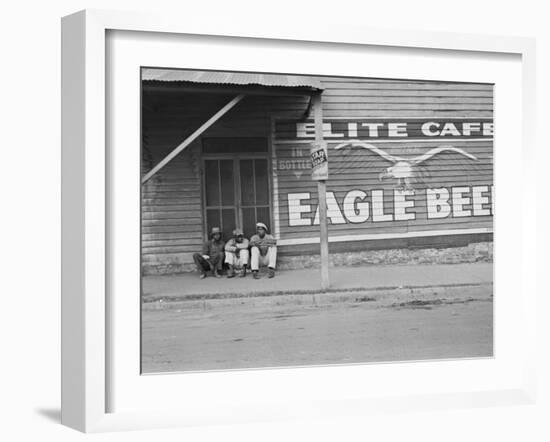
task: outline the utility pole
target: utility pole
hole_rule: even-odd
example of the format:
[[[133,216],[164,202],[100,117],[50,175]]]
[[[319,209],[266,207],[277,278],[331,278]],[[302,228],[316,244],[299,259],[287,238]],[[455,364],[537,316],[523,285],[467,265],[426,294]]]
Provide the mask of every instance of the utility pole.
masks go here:
[[[323,134],[323,118],[321,93],[317,93],[312,96],[312,105],[314,113],[315,137],[315,142],[311,150],[312,162],[312,179],[317,180],[318,190],[320,233],[320,248],[321,270],[321,286],[322,290],[326,290],[330,287],[329,268],[328,233],[326,191],[326,181],[328,178],[328,155],[327,146]]]

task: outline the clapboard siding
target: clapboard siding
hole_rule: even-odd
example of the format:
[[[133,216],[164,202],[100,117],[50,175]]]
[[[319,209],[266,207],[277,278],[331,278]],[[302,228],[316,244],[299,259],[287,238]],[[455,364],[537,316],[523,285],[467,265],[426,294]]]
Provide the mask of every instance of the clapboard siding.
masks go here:
[[[419,117],[432,118],[436,117],[445,118],[470,118],[474,113],[476,118],[492,118],[493,114],[493,110],[457,110],[448,108],[450,109],[440,109],[437,111],[427,109],[421,110],[407,109],[378,111],[374,109],[370,113],[372,117],[392,119],[412,117],[410,116]],[[360,118],[364,118],[366,113],[364,110],[353,110],[346,113],[348,117]],[[342,112],[334,110],[326,110],[324,113],[324,118],[336,118],[343,114]]]
[[[142,259],[145,267],[164,266],[178,268],[192,263],[192,253],[200,249],[206,235],[203,217],[201,155],[203,137],[271,137],[274,199],[276,203],[280,239],[318,238],[318,226],[290,226],[288,193],[310,193],[307,203],[313,207],[311,213],[302,215],[313,219],[317,204],[316,185],[310,178],[308,151],[311,140],[297,140],[294,133],[272,133],[272,122],[278,119],[303,120],[310,99],[305,96],[275,97],[247,96],[148,182],[142,188]],[[389,121],[401,118],[493,119],[493,86],[486,84],[465,84],[457,83],[323,77],[323,113],[325,119],[370,118]],[[157,88],[156,92],[145,90],[143,97],[142,126],[142,174],[147,172],[232,98],[232,94],[180,93],[173,88],[166,92]],[[416,221],[373,221],[373,215],[364,223],[329,224],[329,236],[418,232],[452,229],[492,229],[492,215],[463,218],[428,219],[424,187],[419,187],[414,194]],[[383,212],[388,213],[394,210],[393,195],[395,184],[390,181],[379,182],[378,173],[389,164],[379,158],[372,158],[367,168],[350,161],[334,150],[338,139],[329,139],[330,178],[326,190],[333,192],[339,205],[349,190],[364,190],[367,194],[367,201],[371,204],[372,189],[384,191]],[[488,186],[488,203],[484,207],[492,207],[493,159],[493,140],[462,140],[453,144],[478,158],[475,168],[459,168],[455,159],[439,158],[427,181],[428,187]],[[424,152],[438,144],[424,140],[386,141],[377,145],[390,153],[401,156],[414,156]],[[294,155],[297,148],[303,150],[302,161]]]
[[[165,255],[164,259],[174,259],[181,262],[187,262],[191,254],[202,240],[202,233],[200,212],[201,202],[198,147],[196,143],[168,165],[142,187],[142,260],[145,265],[154,265],[159,263],[159,255]],[[168,147],[160,143],[155,143],[155,138],[151,136],[146,136],[143,141],[142,173],[146,173],[177,145],[179,138],[175,137],[172,144]],[[168,257],[164,250],[166,244],[171,244],[179,249],[175,255],[171,249]],[[144,125],[144,134],[148,131]]]
[[[357,80],[325,77],[322,81],[326,89],[323,95],[324,118],[344,116],[351,117],[385,117],[394,118],[411,115],[428,117],[437,116],[448,118],[453,114],[457,117],[469,117],[473,118],[492,117],[493,103],[493,85],[481,84],[469,84],[438,82],[416,82],[363,79]]]
[[[373,220],[372,190],[382,191],[384,195],[382,206],[383,214],[392,214],[400,205],[394,203],[393,196],[395,181],[379,181],[378,174],[392,164],[373,153],[366,161],[356,162],[333,148],[342,141],[328,139],[329,177],[326,190],[334,194],[339,210],[335,217],[337,222],[344,220],[344,224],[334,224],[329,212],[329,236],[372,234],[410,233],[439,230],[472,229],[492,230],[493,140],[421,140],[393,141],[386,139],[379,143],[374,140],[368,141],[391,154],[402,157],[415,157],[440,144],[452,145],[460,148],[477,158],[474,165],[462,164],[455,158],[441,156],[434,160],[423,183],[415,185],[415,195],[406,199],[414,201],[414,207],[406,212],[414,212],[416,219],[408,221],[377,221]],[[401,118],[413,118],[409,127],[415,127],[414,118],[453,119],[493,119],[493,85],[476,84],[389,81],[379,80],[343,80],[339,78],[323,78],[323,117],[340,119],[369,118],[391,121]],[[318,203],[316,184],[311,181],[307,155],[311,140],[297,139],[295,134],[282,131],[273,135],[277,161],[273,168],[277,183],[276,196],[279,212],[279,232],[282,239],[318,238],[319,225],[290,225],[303,219],[313,220]],[[485,186],[488,192],[482,192],[487,202],[481,207],[492,214],[467,217],[455,217],[452,212],[447,218],[428,218],[425,188],[443,188],[464,187],[470,189],[474,186]],[[369,218],[363,223],[352,223],[347,220],[342,205],[345,195],[349,190],[361,190],[367,194]],[[311,197],[300,202],[312,209],[299,214],[300,219],[293,218],[297,214],[289,210],[288,193],[304,193]],[[462,209],[472,212],[472,204],[465,204]],[[296,154],[297,149],[305,159],[304,163]]]

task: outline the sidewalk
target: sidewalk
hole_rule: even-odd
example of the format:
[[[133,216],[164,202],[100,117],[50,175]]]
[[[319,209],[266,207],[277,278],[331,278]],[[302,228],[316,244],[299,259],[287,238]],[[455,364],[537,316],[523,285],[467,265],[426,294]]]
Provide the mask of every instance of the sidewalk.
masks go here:
[[[146,302],[162,299],[170,300],[201,299],[211,299],[235,297],[316,293],[320,292],[320,269],[301,269],[295,270],[278,271],[275,278],[269,279],[265,273],[260,280],[254,280],[249,273],[246,278],[235,277],[231,279],[208,277],[204,280],[199,279],[198,273],[190,273],[173,275],[145,276],[143,280],[143,297]],[[493,263],[481,263],[451,264],[435,265],[431,264],[421,265],[386,265],[347,267],[330,267],[331,292],[341,292],[365,289],[369,290],[474,285],[484,285],[493,283]]]

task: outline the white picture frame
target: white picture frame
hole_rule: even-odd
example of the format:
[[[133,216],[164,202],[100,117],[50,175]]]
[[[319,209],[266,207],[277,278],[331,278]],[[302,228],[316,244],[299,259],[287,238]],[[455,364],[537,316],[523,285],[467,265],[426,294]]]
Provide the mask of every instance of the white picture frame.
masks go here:
[[[535,256],[534,220],[535,216],[535,176],[527,174],[527,166],[534,161],[535,45],[533,39],[408,31],[396,33],[392,31],[341,26],[299,27],[213,21],[206,17],[184,22],[177,18],[148,14],[87,10],[65,17],[62,22],[62,224],[62,423],[85,432],[238,422],[332,415],[353,415],[383,410],[388,412],[434,408],[448,408],[508,404],[533,403],[536,391],[535,338],[536,297],[535,268],[528,265],[529,256]],[[521,248],[517,248],[522,263],[521,300],[522,315],[516,324],[523,332],[525,351],[518,362],[522,369],[521,381],[497,388],[445,391],[445,387],[422,394],[396,391],[377,397],[359,396],[350,398],[333,391],[325,396],[322,392],[307,402],[277,403],[253,407],[253,398],[227,415],[212,413],[200,407],[191,415],[182,406],[180,411],[143,407],[138,411],[109,411],[108,395],[113,386],[108,375],[113,357],[108,338],[112,321],[108,293],[110,289],[108,245],[114,231],[110,229],[112,201],[109,184],[106,118],[108,84],[106,80],[107,32],[158,32],[164,35],[233,37],[249,41],[264,40],[333,45],[367,45],[378,49],[391,48],[470,52],[482,58],[484,53],[509,54],[521,57],[522,90],[521,155],[525,165],[522,189],[518,189],[523,209],[521,213]],[[273,373],[257,371],[223,374],[219,381],[238,378],[245,382],[264,382]],[[337,376],[346,367],[331,367],[325,371]],[[275,370],[285,374],[307,369]],[[357,366],[349,369],[356,372],[362,368]],[[176,382],[168,376],[165,383]],[[411,366],[409,372],[419,369]]]

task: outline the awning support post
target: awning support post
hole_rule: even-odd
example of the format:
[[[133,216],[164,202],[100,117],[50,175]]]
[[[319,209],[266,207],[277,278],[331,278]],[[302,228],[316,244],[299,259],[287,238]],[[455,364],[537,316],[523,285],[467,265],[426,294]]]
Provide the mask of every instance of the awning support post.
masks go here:
[[[166,165],[197,138],[232,108],[244,98],[245,94],[240,94],[234,98],[217,112],[179,145],[145,175],[142,179],[142,184],[144,184],[153,176]]]
[[[330,287],[329,270],[328,233],[327,209],[326,196],[326,180],[318,180],[318,187],[319,212],[320,232],[320,248],[321,270],[321,287],[324,292]],[[323,123],[322,106],[321,93],[317,93],[312,96],[312,105],[314,113],[315,137],[315,141],[320,145],[323,141]]]

